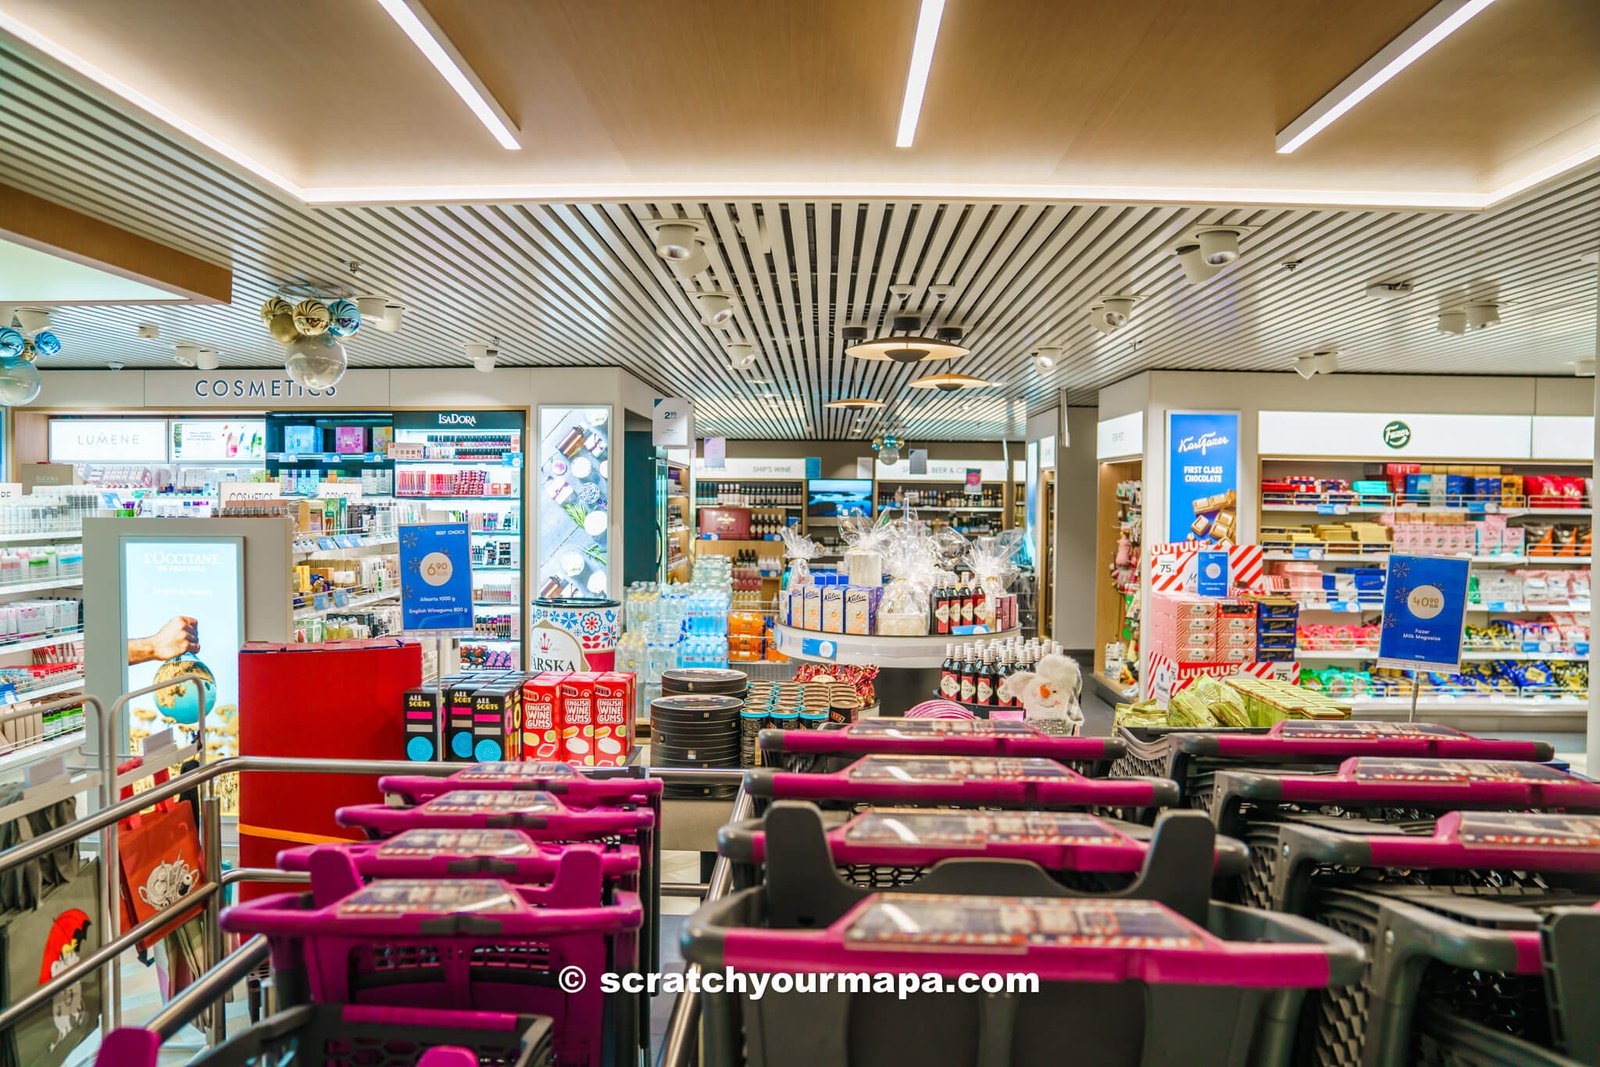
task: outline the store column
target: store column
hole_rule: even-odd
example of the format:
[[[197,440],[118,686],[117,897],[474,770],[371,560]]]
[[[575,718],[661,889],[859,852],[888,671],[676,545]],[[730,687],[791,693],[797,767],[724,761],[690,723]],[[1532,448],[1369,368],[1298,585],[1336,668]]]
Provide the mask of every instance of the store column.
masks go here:
[[[1595,561],[1600,560],[1600,550],[1591,556],[1591,614],[1589,618],[1591,627],[1589,685],[1586,743],[1587,771],[1591,776],[1600,771],[1600,672],[1596,668],[1600,658],[1597,652],[1600,642],[1595,642],[1592,630],[1595,621],[1594,606],[1600,568]],[[1591,487],[1591,525],[1600,515],[1600,507],[1596,507],[1593,486],[1600,486],[1600,372],[1593,379],[1595,402],[1595,443]],[[1600,273],[1597,273],[1595,301],[1596,315],[1596,338],[1595,347],[1596,365],[1600,367]]]

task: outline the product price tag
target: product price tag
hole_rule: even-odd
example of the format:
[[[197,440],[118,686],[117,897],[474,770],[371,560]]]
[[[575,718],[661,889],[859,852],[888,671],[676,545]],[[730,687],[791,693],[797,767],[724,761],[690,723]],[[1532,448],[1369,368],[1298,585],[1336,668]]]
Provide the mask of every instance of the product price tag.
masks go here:
[[[317,543],[319,548],[325,550],[330,550],[338,547],[335,538],[325,536],[317,538]]]
[[[349,604],[350,600],[348,592],[341,590],[336,590],[332,595],[333,603],[335,607],[345,607]]]
[[[523,453],[519,452],[507,452],[502,454],[501,461],[502,465],[514,468],[520,468],[523,464]]]
[[[1318,559],[1322,558],[1323,550],[1319,548],[1312,548],[1305,546],[1295,546],[1292,550],[1292,558],[1299,560],[1305,560]]]
[[[329,605],[329,599],[327,594],[323,593],[313,594],[313,606],[317,611],[326,610]]]
[[[802,638],[801,655],[831,660],[836,658],[837,650],[836,642],[823,638]]]
[[[1337,515],[1344,515],[1349,514],[1349,505],[1341,503],[1319,503],[1316,509],[1318,514]]]
[[[7,683],[0,686],[0,700],[9,705],[18,703],[19,699],[18,695],[13,684]]]
[[[65,755],[57,755],[48,759],[42,760],[29,766],[25,773],[25,787],[30,789],[44,784],[58,778],[66,777]]]

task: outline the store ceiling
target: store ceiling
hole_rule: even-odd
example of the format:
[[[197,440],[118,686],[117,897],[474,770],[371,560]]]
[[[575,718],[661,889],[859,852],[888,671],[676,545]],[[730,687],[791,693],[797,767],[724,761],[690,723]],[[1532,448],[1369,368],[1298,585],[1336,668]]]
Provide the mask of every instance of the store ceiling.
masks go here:
[[[837,438],[857,435],[855,413],[824,410],[827,400],[864,394],[893,401],[859,432],[890,422],[916,439],[969,439],[1021,434],[1024,417],[1058,402],[1093,403],[1098,388],[1144,369],[1286,370],[1294,356],[1323,345],[1341,348],[1344,371],[1571,374],[1571,361],[1595,355],[1596,270],[1579,259],[1600,245],[1600,164],[1580,166],[1544,188],[1483,213],[1007,202],[1003,200],[736,199],[307,206],[0,35],[0,162],[13,184],[235,271],[233,306],[174,308],[63,308],[54,318],[66,350],[51,366],[171,367],[174,340],[220,348],[224,368],[280,366],[281,354],[255,316],[260,302],[287,281],[307,279],[398,298],[408,309],[401,333],[364,332],[349,346],[354,367],[453,366],[472,373],[462,345],[497,338],[507,365],[623,365],[665,393],[695,398],[702,431],[738,437]],[[894,308],[890,285],[912,285],[911,308],[966,328],[972,356],[939,367],[1005,383],[989,391],[951,396],[905,392],[917,369],[845,358],[834,330],[844,324],[880,325]],[[689,293],[654,255],[643,219],[674,215],[704,218],[713,230],[712,267],[693,287],[731,291],[741,303],[732,334],[701,326]],[[290,98],[264,94],[256,109],[330,159],[359,160],[374,117],[350,94],[312,95],[297,119]],[[1189,286],[1169,251],[1180,235],[1202,221],[1258,226],[1239,261],[1204,286]],[[742,114],[743,101],[684,136],[717,158],[760,159],[767,126]],[[1437,334],[1436,312],[1470,297],[1500,300],[1502,324],[1466,337]],[[1084,316],[1096,295],[1127,291],[1143,297],[1129,326],[1103,337]],[[280,82],[316,84],[349,66],[311,47],[304,56],[284,46]],[[1417,4],[1345,4],[1379,41]],[[161,21],[189,49],[188,34],[242,5],[216,2]],[[686,54],[721,85],[721,53],[691,44],[680,32],[657,39],[657,51]],[[1125,2],[1124,33],[1166,39],[1185,24],[1140,22],[1149,4]],[[483,131],[459,113],[441,124],[427,158],[452,156],[449,138]],[[762,353],[754,371],[731,372],[721,344],[742,338]],[[1363,295],[1368,283],[1402,278],[1416,282],[1414,294],[1388,303]],[[1065,347],[1064,361],[1046,375],[1032,369],[1027,354],[1040,344]],[[478,5],[505,13],[550,8],[577,27],[585,5]],[[871,52],[903,79],[905,46],[875,39]],[[835,120],[819,114],[805,146],[825,158]],[[1597,6],[1540,0],[1534,5],[1565,18]],[[719,5],[735,21],[788,5]],[[1483,166],[1511,141],[1496,136],[1470,154]],[[930,87],[924,130],[949,121]],[[1129,161],[1144,149],[1136,126],[1119,130]],[[1188,79],[1203,88],[1230,64],[1225,57]],[[1264,124],[1269,153],[1272,127],[1306,106],[1298,98]],[[1389,172],[1411,174],[1412,155],[1390,148]],[[430,128],[429,112],[393,105],[415,127]],[[138,340],[134,329],[146,321],[161,325],[161,342]],[[65,18],[100,9],[98,0],[59,5]],[[1356,151],[1346,145],[1316,172],[1326,177]],[[1076,156],[1078,142],[1054,133],[1056,157]],[[1115,115],[1116,93],[1106,89],[1094,114]],[[951,2],[946,31],[962,29],[962,3]],[[1315,4],[1281,4],[1305,25]],[[434,75],[424,69],[402,82],[413,93]],[[1516,10],[1536,0],[1502,0],[1489,11]],[[930,284],[953,287],[943,305],[929,295]],[[438,4],[441,23],[470,8]],[[835,43],[852,56],[857,46],[841,30]],[[970,137],[989,137],[968,111]],[[339,37],[311,16],[321,41]],[[1180,13],[1215,6],[1165,4]],[[317,6],[346,13],[361,3]],[[1084,16],[1117,43],[1123,36]]]
[[[1463,198],[1487,197],[1543,167],[1600,145],[1600,5],[1590,0],[1499,0],[1381,90],[1383,106],[1359,107],[1297,153],[1277,155],[1273,136],[1431,8],[1437,0],[952,0],[945,9],[915,147],[897,150],[894,139],[920,0],[623,3],[588,0],[425,0],[425,7],[521,132],[522,151],[506,151],[479,125],[375,0],[173,0],[157,6],[120,0],[8,0],[0,25],[99,72],[198,128],[313,201],[420,199],[404,189],[431,189],[438,198],[521,186],[520,200],[691,196],[674,183],[710,184],[731,198],[740,183],[777,183],[770,195],[829,198],[841,184],[884,183],[888,195],[994,198],[993,185],[1128,186],[1157,190],[1136,199],[1183,200],[1172,188],[1269,190],[1313,204],[1460,205]]]

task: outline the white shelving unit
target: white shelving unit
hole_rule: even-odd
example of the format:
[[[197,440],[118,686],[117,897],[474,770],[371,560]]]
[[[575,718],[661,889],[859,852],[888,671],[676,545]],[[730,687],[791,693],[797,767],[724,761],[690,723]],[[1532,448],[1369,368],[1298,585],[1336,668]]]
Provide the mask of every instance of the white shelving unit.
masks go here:
[[[70,644],[78,649],[78,669],[58,672],[63,676],[39,675],[37,684],[17,686],[12,703],[0,704],[6,711],[22,711],[31,706],[81,692],[85,686],[82,669],[83,611],[80,598],[78,626],[57,632],[24,635],[11,640],[0,640],[0,668],[20,669],[35,666],[37,649]],[[34,735],[20,730],[18,739],[0,748],[0,772],[13,771],[82,745],[85,734],[81,725],[60,733],[59,724],[40,722]],[[46,599],[67,598],[84,587],[80,572],[30,581],[0,584],[0,605],[34,594],[44,594]],[[17,549],[57,547],[63,542],[81,539],[81,528],[58,528],[0,534],[0,542]]]

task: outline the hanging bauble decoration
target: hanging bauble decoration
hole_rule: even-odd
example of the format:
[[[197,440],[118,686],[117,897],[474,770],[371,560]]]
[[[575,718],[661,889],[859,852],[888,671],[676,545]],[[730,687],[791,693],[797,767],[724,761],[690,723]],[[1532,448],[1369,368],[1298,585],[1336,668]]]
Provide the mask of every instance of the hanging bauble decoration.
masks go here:
[[[35,334],[32,340],[32,344],[37,354],[48,357],[58,355],[63,347],[59,339],[53,332],[42,330]]]
[[[26,346],[26,340],[19,330],[8,325],[0,327],[0,358],[15,358],[21,356]]]
[[[358,307],[354,302],[344,299],[338,299],[327,305],[328,321],[327,332],[336,337],[347,337],[354,334],[360,329],[362,321]]]
[[[37,398],[41,390],[41,380],[39,371],[30,359],[19,356],[0,356],[0,405],[10,407],[28,404]]]
[[[323,301],[313,298],[308,298],[295,305],[293,312],[293,324],[298,333],[306,337],[316,337],[325,333],[329,325],[329,308]]]
[[[284,311],[273,318],[267,325],[274,340],[283,345],[289,345],[301,336],[295,325],[292,313],[288,311]]]
[[[280,315],[293,315],[293,306],[279,296],[274,295],[263,304],[260,311],[262,322],[270,328],[273,319]]]
[[[322,334],[314,337],[299,337],[287,346],[285,370],[294,381],[308,389],[325,390],[337,384],[344,375],[347,365],[347,358],[343,345],[332,336]]]

